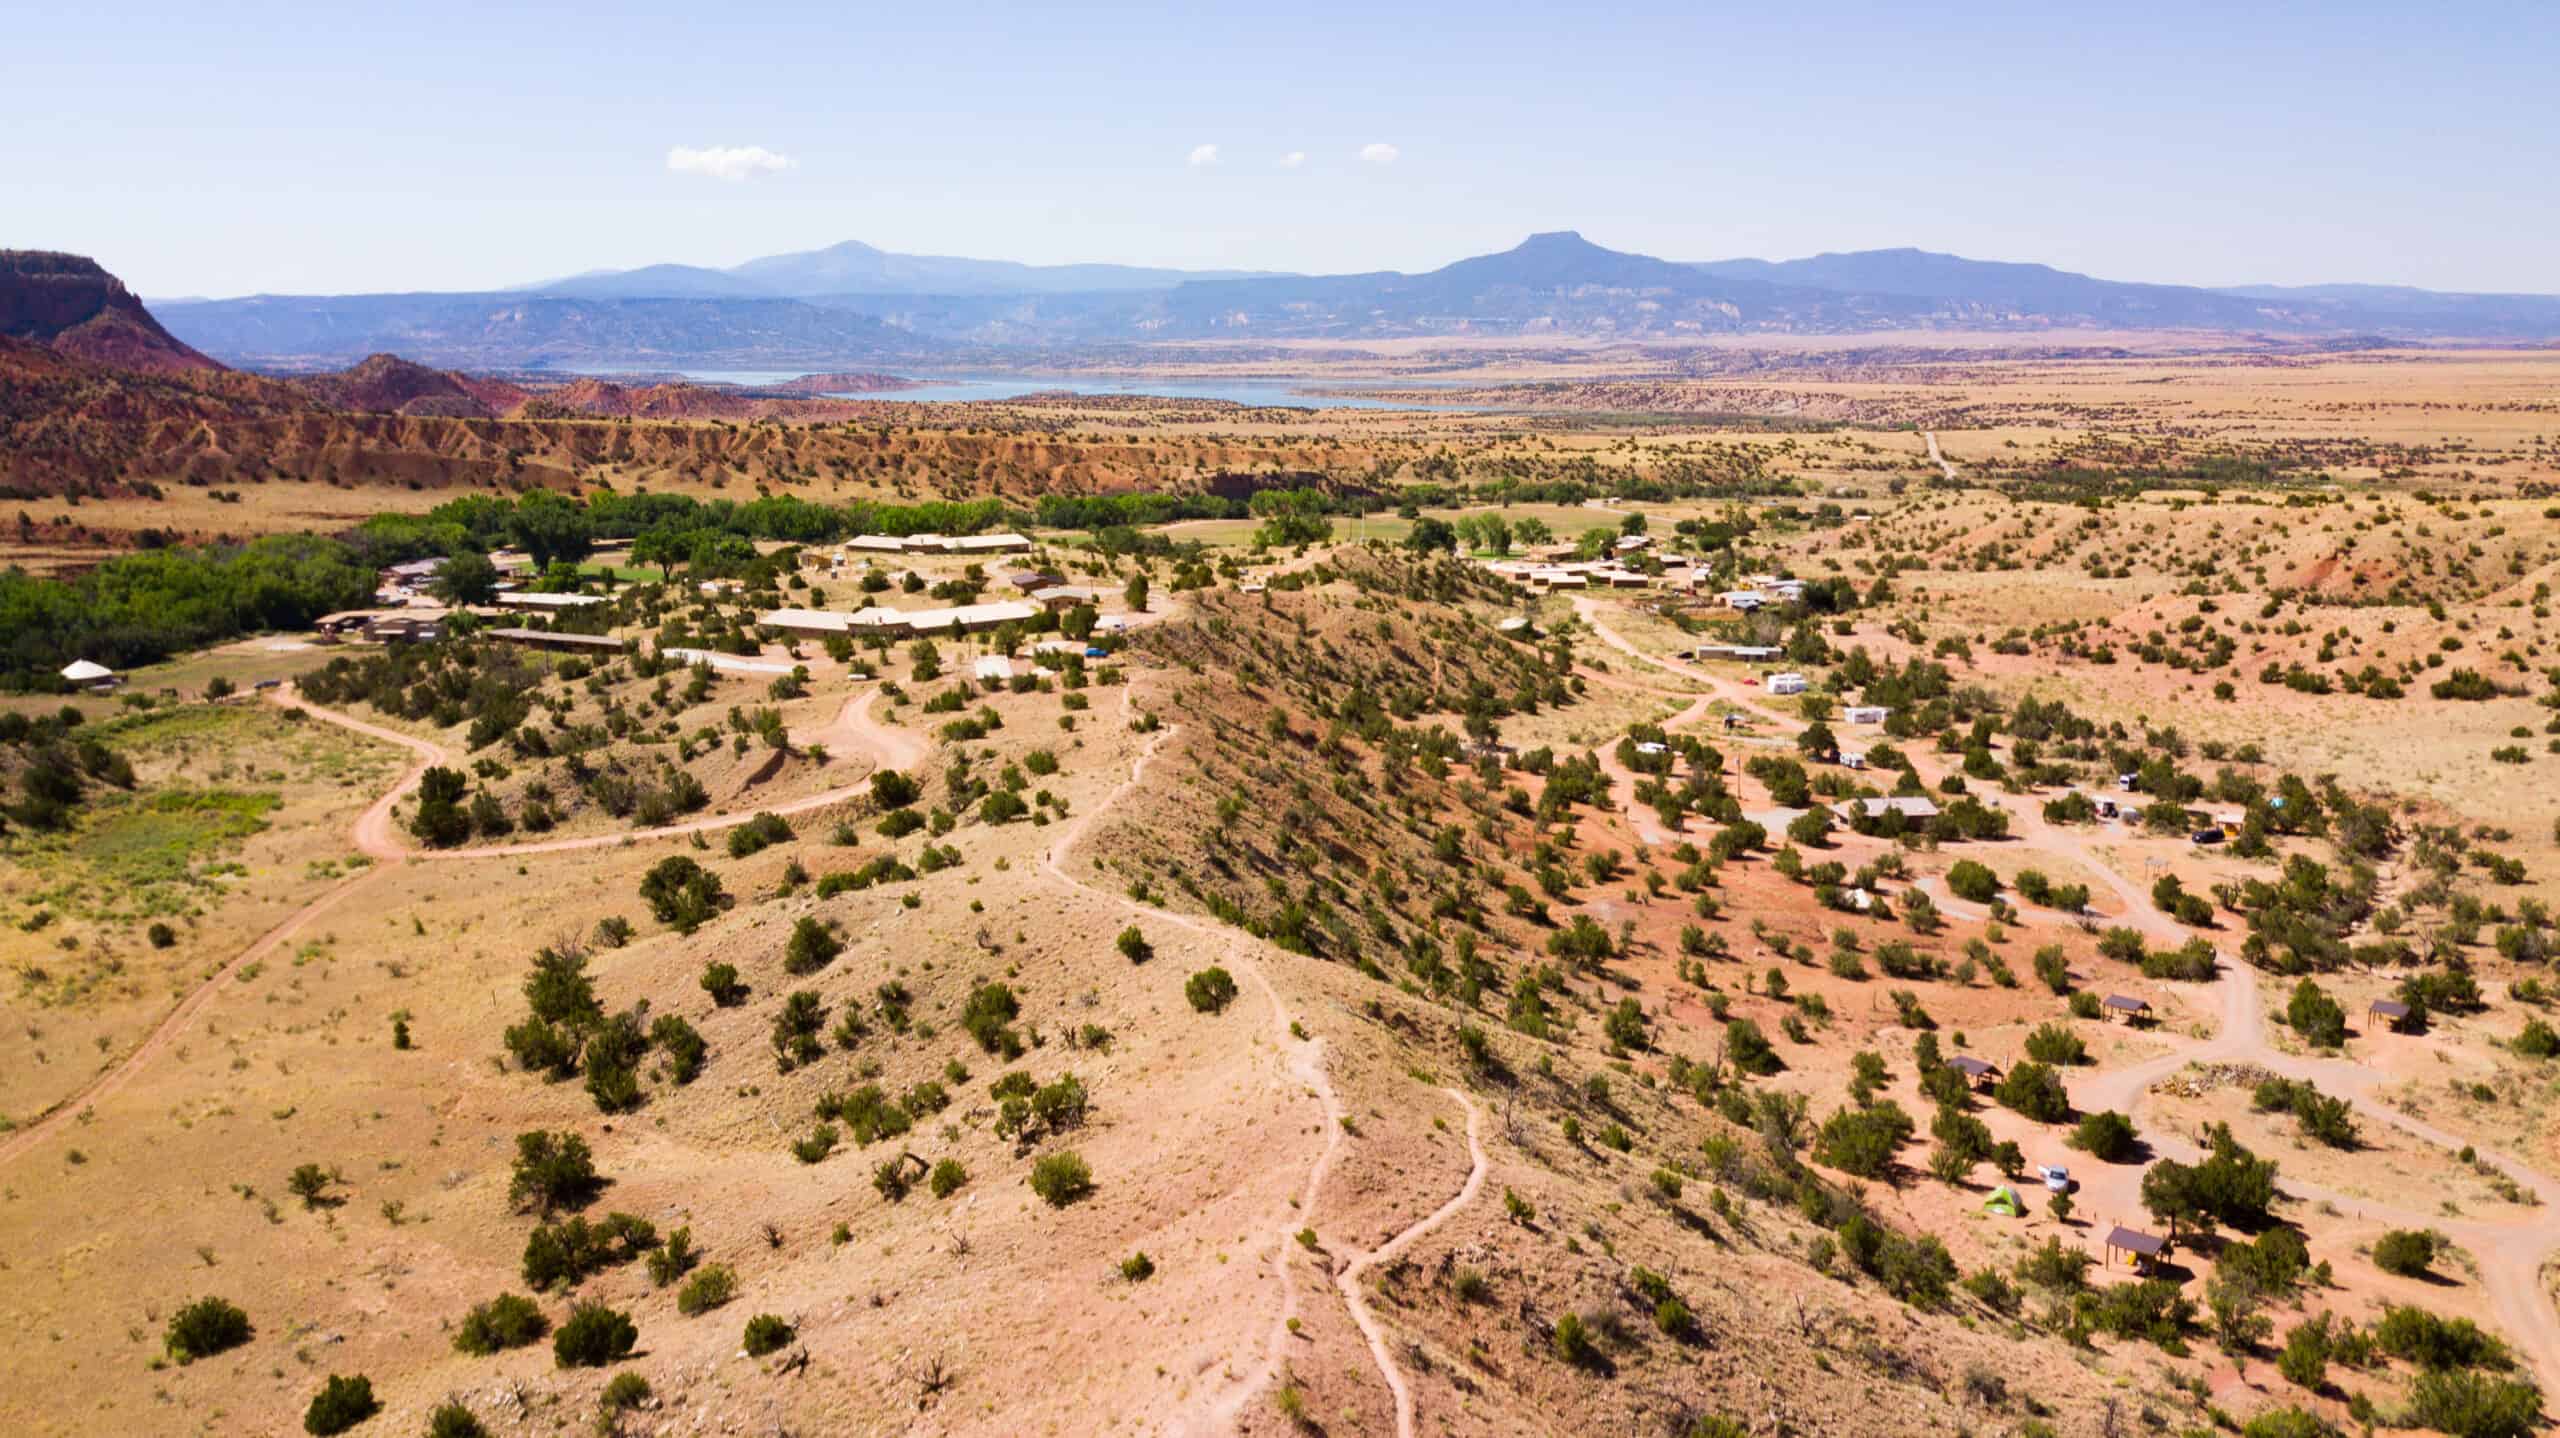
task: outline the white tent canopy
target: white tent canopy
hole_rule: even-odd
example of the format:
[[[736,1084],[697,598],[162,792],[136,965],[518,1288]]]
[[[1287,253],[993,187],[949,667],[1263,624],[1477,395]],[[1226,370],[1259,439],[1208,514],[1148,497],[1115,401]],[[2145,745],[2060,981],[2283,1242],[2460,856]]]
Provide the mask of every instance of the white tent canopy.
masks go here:
[[[64,667],[60,672],[61,678],[72,683],[90,683],[115,677],[113,671],[102,665],[83,659]]]

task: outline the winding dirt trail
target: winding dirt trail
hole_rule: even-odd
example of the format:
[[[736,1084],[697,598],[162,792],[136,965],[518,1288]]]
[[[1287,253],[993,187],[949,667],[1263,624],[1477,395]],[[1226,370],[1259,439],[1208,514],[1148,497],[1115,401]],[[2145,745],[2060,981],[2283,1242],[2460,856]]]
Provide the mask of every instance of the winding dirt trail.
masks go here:
[[[1336,1163],[1343,1141],[1343,1108],[1324,1067],[1324,1040],[1296,1037],[1297,1020],[1272,985],[1251,937],[1204,919],[1143,904],[1125,894],[1088,883],[1069,872],[1065,861],[1095,820],[1142,784],[1147,770],[1179,729],[1171,725],[1155,732],[1132,763],[1129,775],[1098,803],[1074,816],[1043,855],[1043,867],[1054,882],[1153,923],[1167,923],[1220,944],[1259,992],[1270,1010],[1275,1043],[1285,1058],[1288,1074],[1320,1103],[1324,1141],[1309,1170],[1293,1214],[1311,1223],[1326,1178]],[[1245,1408],[1283,1372],[1292,1321],[1300,1317],[1300,1298],[1291,1265],[1292,1232],[1284,1220],[1270,1237],[1267,1264],[1281,1295],[1260,1362],[1252,1372],[1237,1377],[1210,1405],[1206,1425],[1197,1410],[1177,1419],[1172,1431],[1183,1433],[1234,1432]],[[1123,726],[1131,720],[1135,691],[1124,684],[1120,709]]]
[[[1397,1438],[1415,1438],[1414,1401],[1406,1378],[1386,1344],[1383,1328],[1372,1315],[1358,1281],[1375,1266],[1393,1260],[1406,1249],[1462,1211],[1479,1196],[1488,1171],[1488,1159],[1481,1141],[1481,1112],[1478,1105],[1462,1091],[1453,1087],[1442,1090],[1464,1106],[1471,1171],[1460,1191],[1438,1209],[1375,1248],[1351,1260],[1337,1273],[1336,1284],[1356,1324],[1366,1339],[1374,1361],[1384,1375],[1394,1397]]]
[[[1287,1057],[1288,1072],[1321,1105],[1325,1140],[1309,1170],[1291,1217],[1312,1226],[1321,1194],[1342,1150],[1344,1109],[1324,1067],[1324,1040],[1298,1037],[1296,1020],[1269,980],[1256,939],[1215,922],[1145,904],[1077,878],[1067,868],[1067,858],[1093,822],[1142,783],[1147,770],[1179,727],[1159,729],[1132,763],[1129,775],[1097,804],[1075,816],[1042,857],[1045,871],[1060,884],[1154,923],[1167,923],[1221,944],[1263,996],[1270,1009],[1276,1044]],[[1444,1090],[1465,1109],[1471,1170],[1459,1192],[1436,1210],[1372,1250],[1353,1257],[1336,1275],[1336,1285],[1395,1401],[1398,1438],[1414,1438],[1414,1404],[1409,1385],[1356,1283],[1370,1268],[1393,1258],[1465,1209],[1480,1195],[1490,1164],[1481,1139],[1481,1109],[1468,1095],[1451,1087]],[[1271,1237],[1268,1261],[1282,1297],[1258,1366],[1235,1379],[1200,1412],[1177,1417],[1172,1431],[1186,1433],[1235,1432],[1246,1408],[1285,1371],[1292,1321],[1300,1317],[1301,1299],[1292,1269],[1293,1232],[1284,1220]],[[1120,714],[1125,725],[1134,706],[1134,692],[1124,687]]]
[[[393,814],[398,803],[414,791],[427,768],[458,762],[446,746],[304,701],[290,685],[268,693],[269,701],[408,751],[412,760],[390,787],[353,821],[350,840],[372,862],[293,911],[196,986],[126,1056],[0,1142],[0,1167],[21,1157],[99,1101],[116,1093],[145,1065],[169,1049],[224,983],[304,930],[312,920],[411,861],[465,862],[609,847],[727,829],[749,821],[754,814],[724,815],[641,831],[456,850],[423,850],[404,844]],[[881,767],[906,768],[921,760],[930,747],[921,736],[881,723],[871,713],[877,689],[851,699],[828,727],[793,736],[795,743],[838,742],[870,754]],[[866,781],[771,806],[767,812],[785,816],[830,806],[866,792]]]
[[[1951,483],[1959,482],[1959,473],[1956,465],[1942,453],[1936,434],[1932,431],[1923,431],[1928,459],[1940,468],[1945,479]]]

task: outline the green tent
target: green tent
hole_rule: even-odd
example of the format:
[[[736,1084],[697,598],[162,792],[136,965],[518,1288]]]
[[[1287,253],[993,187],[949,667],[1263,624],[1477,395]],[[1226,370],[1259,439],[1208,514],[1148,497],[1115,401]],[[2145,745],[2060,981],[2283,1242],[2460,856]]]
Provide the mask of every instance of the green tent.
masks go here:
[[[2001,1214],[2013,1217],[2022,1217],[2026,1214],[2023,1205],[2010,1187],[2004,1185],[1995,1189],[1984,1204],[1984,1212]]]

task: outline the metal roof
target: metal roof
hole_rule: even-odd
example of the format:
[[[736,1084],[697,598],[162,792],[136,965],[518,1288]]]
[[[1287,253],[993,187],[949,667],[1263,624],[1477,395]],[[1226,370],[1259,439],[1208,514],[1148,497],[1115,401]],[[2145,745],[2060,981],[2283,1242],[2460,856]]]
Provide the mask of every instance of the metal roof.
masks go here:
[[[2168,1249],[2168,1242],[2163,1238],[2120,1226],[2112,1227],[2105,1241],[2107,1247],[2127,1250],[2149,1257],[2158,1257]]]

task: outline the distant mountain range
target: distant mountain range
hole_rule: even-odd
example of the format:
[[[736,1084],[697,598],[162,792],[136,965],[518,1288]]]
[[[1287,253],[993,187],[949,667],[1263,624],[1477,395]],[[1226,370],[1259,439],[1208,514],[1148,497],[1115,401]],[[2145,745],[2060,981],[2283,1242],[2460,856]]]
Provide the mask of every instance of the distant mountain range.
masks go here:
[[[718,269],[671,264],[591,274],[500,293],[276,297],[162,304],[162,319],[177,336],[214,357],[260,366],[335,365],[387,349],[433,364],[494,368],[613,366],[787,370],[855,364],[916,368],[1074,362],[1076,350],[1212,338],[1230,343],[1470,336],[1666,340],[1705,335],[1843,333],[1889,329],[2054,330],[2190,330],[2287,338],[2353,335],[2379,338],[2546,341],[2560,337],[2560,296],[2450,294],[2387,286],[2205,288],[2106,281],[2033,264],[1986,262],[1904,248],[1782,261],[1678,262],[1602,248],[1571,232],[1557,232],[1421,274],[1386,272],[1326,276],[1166,270],[1108,265],[1030,266],[1010,262],[892,254],[855,242]]]

